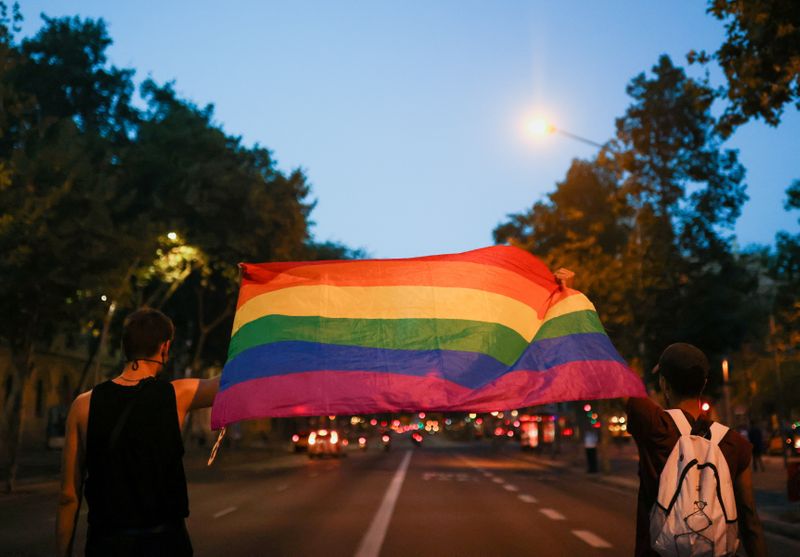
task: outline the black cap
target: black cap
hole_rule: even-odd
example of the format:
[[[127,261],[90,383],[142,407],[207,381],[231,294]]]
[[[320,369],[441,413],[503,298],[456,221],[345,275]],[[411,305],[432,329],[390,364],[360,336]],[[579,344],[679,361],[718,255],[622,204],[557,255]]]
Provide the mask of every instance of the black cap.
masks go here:
[[[678,383],[683,384],[704,383],[708,377],[710,368],[708,360],[704,353],[696,347],[687,343],[675,343],[667,347],[661,355],[653,373],[659,373],[671,384]]]

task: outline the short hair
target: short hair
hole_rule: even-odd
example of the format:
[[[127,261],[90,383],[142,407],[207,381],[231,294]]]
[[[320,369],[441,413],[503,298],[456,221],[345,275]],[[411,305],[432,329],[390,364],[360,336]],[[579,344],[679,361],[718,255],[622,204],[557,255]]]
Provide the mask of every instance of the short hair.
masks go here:
[[[164,342],[172,340],[174,335],[174,326],[171,319],[163,313],[153,308],[142,308],[127,316],[123,327],[122,346],[126,361],[151,357],[156,354],[159,348]]]
[[[675,394],[684,398],[699,396],[704,389],[709,373],[709,363],[704,353],[693,345],[685,343],[676,343],[667,347],[661,355],[656,369],[665,379]]]

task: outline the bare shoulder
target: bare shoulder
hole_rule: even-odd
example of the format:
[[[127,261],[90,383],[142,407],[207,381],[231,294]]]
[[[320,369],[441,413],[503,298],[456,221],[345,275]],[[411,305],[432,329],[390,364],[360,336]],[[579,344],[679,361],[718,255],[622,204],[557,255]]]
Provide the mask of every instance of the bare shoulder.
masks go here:
[[[88,418],[92,389],[79,395],[72,403],[70,409],[69,414],[80,421],[84,421]]]

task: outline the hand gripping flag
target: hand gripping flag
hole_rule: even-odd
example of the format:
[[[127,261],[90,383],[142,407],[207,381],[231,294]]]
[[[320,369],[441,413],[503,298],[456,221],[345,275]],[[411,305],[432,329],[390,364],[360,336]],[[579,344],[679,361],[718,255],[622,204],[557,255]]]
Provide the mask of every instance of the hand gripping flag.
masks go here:
[[[212,426],[216,429],[236,421],[255,418],[432,410],[443,411],[492,411],[561,401],[645,395],[642,382],[626,365],[606,335],[592,303],[579,291],[559,288],[547,266],[530,254],[516,247],[498,246],[457,254],[405,259],[243,264],[241,285],[228,356],[212,412]]]

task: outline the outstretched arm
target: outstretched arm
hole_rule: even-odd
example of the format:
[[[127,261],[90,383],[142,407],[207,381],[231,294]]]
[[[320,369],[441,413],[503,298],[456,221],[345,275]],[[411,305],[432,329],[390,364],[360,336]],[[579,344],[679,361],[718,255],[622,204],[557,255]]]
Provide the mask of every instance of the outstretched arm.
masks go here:
[[[220,380],[220,376],[217,376],[209,379],[197,379],[193,378],[183,379],[179,379],[172,382],[175,389],[180,423],[183,424],[183,419],[190,410],[211,407],[219,388]]]

